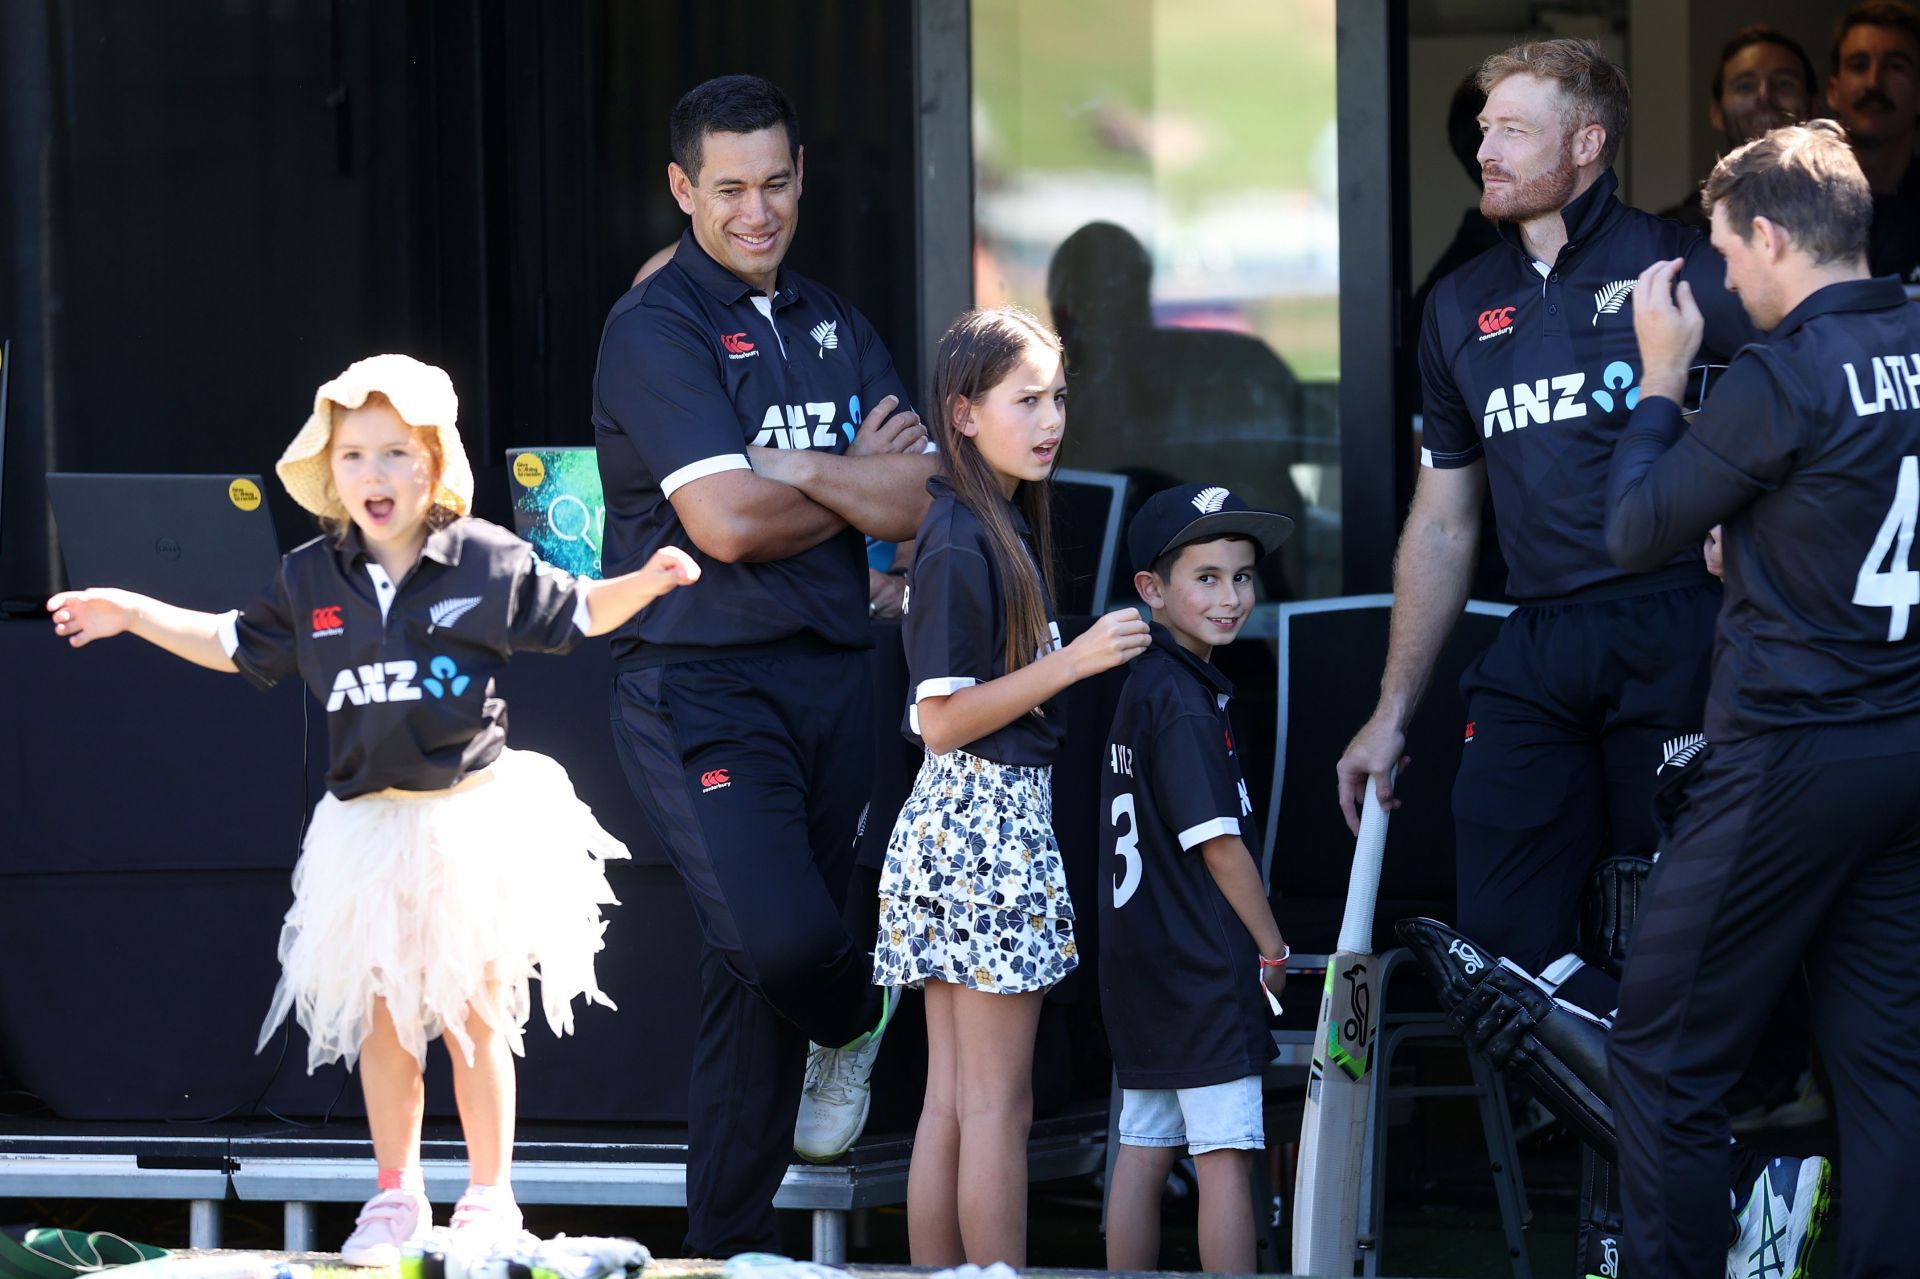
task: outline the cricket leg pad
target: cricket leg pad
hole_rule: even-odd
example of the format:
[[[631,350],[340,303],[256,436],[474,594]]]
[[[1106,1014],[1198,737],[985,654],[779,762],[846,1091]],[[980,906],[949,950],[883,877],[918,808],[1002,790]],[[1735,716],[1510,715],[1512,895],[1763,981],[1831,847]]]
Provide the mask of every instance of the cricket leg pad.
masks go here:
[[[1574,1279],[1624,1279],[1624,1224],[1617,1177],[1613,1165],[1595,1153],[1590,1146],[1581,1149],[1581,1179],[1580,1212],[1577,1227]]]
[[[1631,936],[1643,903],[1653,861],[1645,857],[1623,856],[1604,859],[1595,869],[1586,889],[1578,950],[1588,963],[1620,979]]]
[[[1529,974],[1503,959],[1480,975],[1469,995],[1449,1018],[1464,1040],[1565,1123],[1587,1144],[1610,1162],[1618,1158],[1606,1065],[1607,1023],[1545,992]]]
[[[1417,959],[1434,988],[1442,1010],[1451,1015],[1469,995],[1477,978],[1496,961],[1496,956],[1444,923],[1427,917],[1415,917],[1398,921],[1395,932]]]

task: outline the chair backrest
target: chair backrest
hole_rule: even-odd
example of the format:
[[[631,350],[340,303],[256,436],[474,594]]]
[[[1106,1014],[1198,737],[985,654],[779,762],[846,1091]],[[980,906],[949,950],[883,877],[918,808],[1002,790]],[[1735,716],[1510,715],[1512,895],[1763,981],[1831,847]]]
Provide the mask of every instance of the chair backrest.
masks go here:
[[[1370,594],[1281,605],[1278,620],[1278,703],[1274,773],[1261,862],[1280,923],[1296,951],[1332,951],[1344,905],[1354,842],[1337,807],[1334,766],[1349,741],[1375,707],[1387,646],[1393,596]],[[1453,918],[1454,840],[1450,793],[1462,746],[1465,715],[1458,684],[1464,671],[1490,643],[1512,606],[1472,601],[1441,652],[1425,696],[1409,727],[1406,753],[1413,760],[1395,785],[1402,804],[1390,826],[1376,919],[1376,945],[1390,945],[1392,922],[1408,914],[1427,913]]]
[[[1056,612],[1061,615],[1099,616],[1107,611],[1121,538],[1123,513],[1129,480],[1125,475],[1062,468],[1053,473],[1053,525],[1056,571]],[[1130,591],[1120,603],[1133,602]]]

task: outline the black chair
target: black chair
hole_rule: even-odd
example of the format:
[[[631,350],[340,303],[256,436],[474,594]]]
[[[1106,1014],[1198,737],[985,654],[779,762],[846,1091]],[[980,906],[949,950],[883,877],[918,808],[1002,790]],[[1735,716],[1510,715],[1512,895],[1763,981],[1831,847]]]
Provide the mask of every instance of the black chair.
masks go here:
[[[1420,978],[1393,980],[1409,952],[1397,946],[1391,925],[1410,914],[1454,919],[1454,849],[1450,794],[1464,739],[1465,710],[1458,686],[1465,669],[1489,644],[1512,606],[1471,601],[1436,663],[1430,686],[1408,730],[1406,753],[1412,761],[1395,783],[1402,804],[1389,827],[1372,944],[1380,957],[1380,1002],[1355,1251],[1368,1277],[1381,1272],[1388,1100],[1463,1095],[1476,1097],[1515,1279],[1529,1279],[1530,1267],[1522,1233],[1527,1213],[1502,1082],[1477,1054],[1468,1054],[1472,1084],[1393,1084],[1392,1067],[1397,1051],[1411,1041],[1459,1045]],[[1311,996],[1337,943],[1355,844],[1335,801],[1335,762],[1377,701],[1379,673],[1384,669],[1393,596],[1373,594],[1281,605],[1277,610],[1278,706],[1274,775],[1261,860],[1275,914],[1293,950],[1287,1011],[1274,1035],[1280,1066],[1306,1067],[1311,1059],[1319,1002]]]

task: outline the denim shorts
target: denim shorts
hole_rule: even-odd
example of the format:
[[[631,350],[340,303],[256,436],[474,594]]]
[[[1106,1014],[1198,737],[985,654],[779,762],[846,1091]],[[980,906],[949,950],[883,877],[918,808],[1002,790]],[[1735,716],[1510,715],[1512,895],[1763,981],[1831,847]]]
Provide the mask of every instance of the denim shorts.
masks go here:
[[[1218,1149],[1264,1149],[1264,1135],[1261,1076],[1251,1075],[1237,1080],[1195,1088],[1123,1090],[1119,1132],[1121,1144],[1148,1147],[1187,1146],[1189,1153],[1195,1156]]]

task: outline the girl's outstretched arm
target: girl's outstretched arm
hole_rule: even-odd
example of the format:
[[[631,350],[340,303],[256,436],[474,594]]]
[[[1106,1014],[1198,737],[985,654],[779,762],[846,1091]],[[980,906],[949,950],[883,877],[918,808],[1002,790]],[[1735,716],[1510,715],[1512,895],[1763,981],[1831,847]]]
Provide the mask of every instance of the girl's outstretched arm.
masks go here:
[[[1151,645],[1149,624],[1131,607],[1105,614],[1072,643],[1006,675],[961,688],[948,695],[922,698],[917,704],[921,739],[932,753],[940,755],[980,739],[1027,714],[1074,683],[1133,659]]]
[[[697,581],[701,573],[699,566],[684,550],[668,545],[660,549],[639,569],[616,578],[601,580],[581,579],[580,586],[586,597],[591,624],[585,633],[590,636],[603,634],[616,628],[631,618],[646,604],[681,586]]]
[[[58,635],[63,635],[74,648],[124,632],[132,633],[181,658],[215,671],[234,673],[239,670],[222,646],[218,634],[220,615],[177,607],[133,592],[112,588],[92,588],[59,593],[46,602]]]

